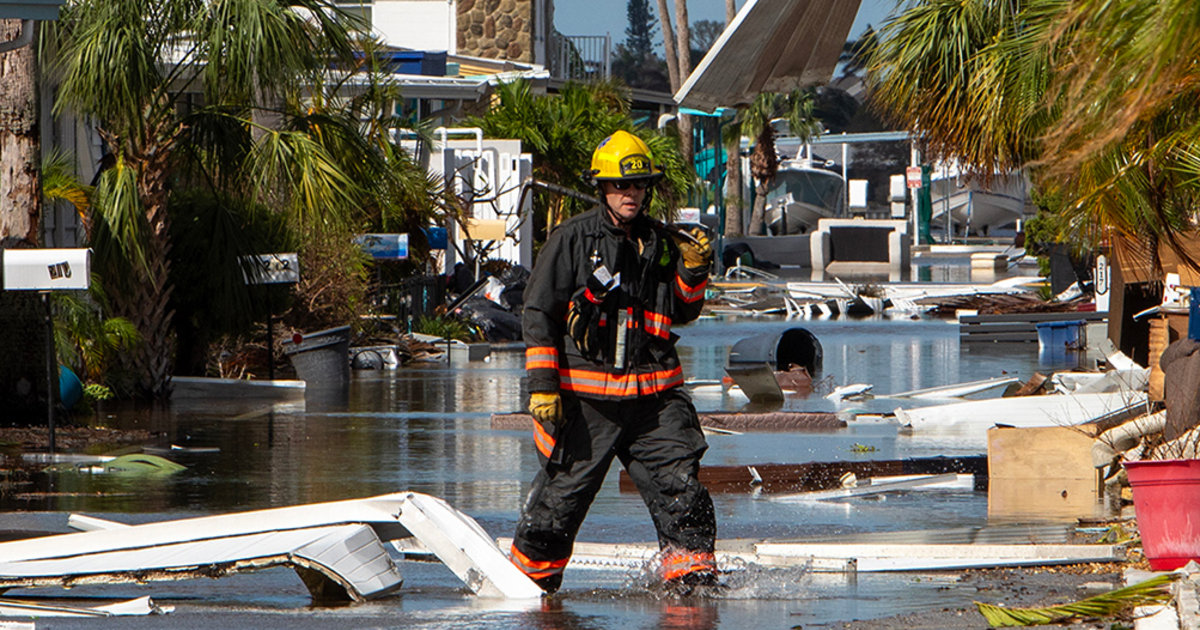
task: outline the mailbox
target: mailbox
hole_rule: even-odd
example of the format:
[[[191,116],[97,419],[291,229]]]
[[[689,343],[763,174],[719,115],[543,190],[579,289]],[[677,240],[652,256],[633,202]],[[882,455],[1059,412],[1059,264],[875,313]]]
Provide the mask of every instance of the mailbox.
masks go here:
[[[32,290],[41,291],[65,289],[70,290],[85,290],[89,288],[90,272],[91,250],[86,248],[68,249],[3,249],[4,290]]]
[[[279,253],[270,254],[243,256],[243,276],[246,284],[282,284],[295,283],[299,281],[299,270],[298,257],[296,253]]]

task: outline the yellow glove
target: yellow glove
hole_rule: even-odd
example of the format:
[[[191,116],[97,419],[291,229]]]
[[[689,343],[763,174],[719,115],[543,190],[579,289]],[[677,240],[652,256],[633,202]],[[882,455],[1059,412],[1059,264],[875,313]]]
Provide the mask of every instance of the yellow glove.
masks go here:
[[[695,242],[679,235],[676,239],[686,268],[693,269],[709,266],[712,260],[713,252],[709,239],[703,230],[699,228],[693,228],[690,233],[695,238]]]
[[[538,421],[542,422],[559,423],[562,419],[562,410],[561,397],[558,392],[535,392],[530,395],[529,411]]]

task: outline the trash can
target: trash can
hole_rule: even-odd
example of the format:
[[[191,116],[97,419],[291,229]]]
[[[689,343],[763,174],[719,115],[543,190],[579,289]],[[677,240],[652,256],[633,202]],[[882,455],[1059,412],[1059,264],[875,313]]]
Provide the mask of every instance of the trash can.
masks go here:
[[[730,367],[753,364],[758,365],[765,363],[776,371],[788,371],[793,364],[804,367],[813,380],[819,379],[823,365],[823,349],[818,339],[810,332],[803,328],[796,327],[787,329],[781,332],[758,335],[740,340],[733,345],[729,352],[728,358]]]
[[[296,334],[292,340],[283,342],[283,348],[296,370],[298,378],[305,381],[309,387],[343,387],[348,385],[350,377],[350,361],[349,356],[350,326],[342,326],[304,334]]]
[[[1038,322],[1036,326],[1040,350],[1059,350],[1068,349],[1073,350],[1082,349],[1086,344],[1085,336],[1082,332],[1084,324],[1084,320],[1067,320],[1061,321]]]

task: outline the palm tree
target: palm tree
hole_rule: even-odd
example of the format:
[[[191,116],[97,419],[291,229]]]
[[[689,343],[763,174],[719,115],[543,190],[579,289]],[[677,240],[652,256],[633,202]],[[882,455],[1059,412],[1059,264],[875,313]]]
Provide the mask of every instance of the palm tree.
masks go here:
[[[760,94],[751,105],[738,113],[739,118],[731,127],[736,137],[746,136],[756,138],[750,158],[751,175],[756,182],[755,195],[749,223],[749,235],[760,235],[764,233],[764,219],[767,189],[778,171],[779,162],[775,142],[775,134],[771,124],[772,119],[780,117],[787,121],[792,134],[801,138],[809,138],[820,131],[820,123],[813,117],[814,99],[812,90],[798,90],[785,95],[766,93]]]
[[[984,174],[1021,167],[1038,155],[1038,139],[1055,118],[1053,106],[1043,98],[1051,76],[1051,52],[1044,42],[1054,23],[1058,0],[1035,0],[991,2],[962,2],[955,0],[921,0],[887,21],[878,34],[878,41],[869,52],[868,79],[873,89],[872,101],[891,123],[922,133],[930,153],[943,158],[954,158]]]
[[[870,74],[877,102],[892,121],[925,135],[933,154],[952,158],[986,176],[996,170],[1026,167],[1043,198],[1058,199],[1062,236],[1088,242],[1117,237],[1142,244],[1138,249],[1153,252],[1161,240],[1182,253],[1177,234],[1191,225],[1191,208],[1195,208],[1200,161],[1189,159],[1197,153],[1197,70],[1176,60],[1200,49],[1200,35],[1186,25],[1200,15],[1193,3],[1143,0],[1064,2],[1057,0],[1029,0],[1005,2],[959,2],[955,0],[921,0],[890,20],[880,32],[880,43],[871,55]]]
[[[682,159],[674,139],[667,136],[636,129],[630,113],[630,101],[625,89],[611,83],[568,84],[556,95],[535,95],[527,81],[520,80],[500,85],[497,89],[495,104],[485,115],[467,120],[467,125],[480,127],[488,137],[521,139],[524,150],[532,153],[534,177],[541,181],[575,189],[593,197],[597,192],[586,183],[584,173],[589,169],[592,152],[603,138],[619,128],[639,135],[646,141],[658,162],[664,166],[666,177],[653,200],[650,213],[665,218],[689,190],[688,167]],[[587,208],[586,204],[576,199],[558,196],[544,206],[535,205],[539,231],[556,224],[563,219]]]
[[[307,233],[341,234],[361,199],[364,187],[344,167],[355,159],[331,154],[331,128],[279,128],[263,124],[287,109],[303,111],[301,91],[318,84],[332,63],[352,64],[353,50],[348,21],[329,0],[85,0],[65,6],[59,24],[57,69],[60,81],[56,112],[70,111],[93,120],[108,152],[97,186],[90,237],[117,313],[133,321],[145,342],[130,359],[143,392],[157,396],[167,393],[173,361],[171,254],[170,194],[174,187],[200,183],[289,214]]]

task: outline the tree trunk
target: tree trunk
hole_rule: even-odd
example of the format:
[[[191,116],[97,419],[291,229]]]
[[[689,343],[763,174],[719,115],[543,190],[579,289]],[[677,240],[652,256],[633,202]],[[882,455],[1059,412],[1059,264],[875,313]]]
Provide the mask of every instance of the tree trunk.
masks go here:
[[[0,54],[0,250],[12,247],[36,247],[39,241],[40,187],[39,177],[40,149],[36,64],[33,45]],[[6,354],[0,366],[0,398],[4,405],[5,422],[31,425],[45,421],[50,380],[46,372],[44,307],[38,295],[28,291],[0,291],[0,346]],[[15,19],[0,20],[0,41],[9,41],[19,37],[22,21]]]
[[[742,232],[742,214],[743,202],[741,194],[742,190],[741,175],[741,162],[739,152],[740,147],[736,144],[727,152],[726,169],[726,182],[724,194],[724,202],[726,210],[725,224],[723,229],[726,236],[740,236]]]
[[[767,182],[760,180],[757,184],[755,192],[755,197],[749,222],[748,230],[748,234],[754,236],[765,234],[764,219],[767,191]]]
[[[129,319],[143,336],[139,350],[126,356],[126,365],[137,378],[135,385],[140,394],[153,398],[164,398],[170,394],[170,379],[174,366],[175,352],[173,330],[173,311],[169,308],[173,288],[170,282],[170,236],[167,209],[167,185],[168,173],[166,161],[170,151],[159,147],[146,153],[153,156],[138,164],[138,191],[148,229],[148,241],[145,247],[146,266],[133,266],[133,275],[122,283],[123,291],[110,291],[109,295],[118,314]]]
[[[679,84],[673,86],[673,90],[677,92],[690,75],[691,67],[690,27],[686,0],[675,0],[675,35],[676,49],[675,54],[678,65]],[[693,129],[694,122],[691,116],[680,113],[678,117],[678,127],[680,138],[680,151],[683,162],[690,165],[694,163]],[[693,178],[695,173],[689,173]]]
[[[39,242],[40,190],[39,172],[40,148],[37,101],[37,83],[36,64],[33,46],[26,46],[0,55],[0,248],[15,246],[35,247]],[[21,32],[21,19],[0,20],[0,41],[14,40]]]
[[[675,52],[675,37],[672,28],[666,0],[657,0],[660,22],[663,33],[665,55],[668,72],[668,78],[673,93],[681,86],[682,80],[679,75],[678,64]]]
[[[675,25],[676,57],[679,68],[679,84],[672,87],[677,91],[688,77],[691,70],[690,25],[686,0],[675,0]]]
[[[736,0],[726,0],[725,4],[726,8],[726,21],[725,26],[727,27],[733,23],[737,13]]]

